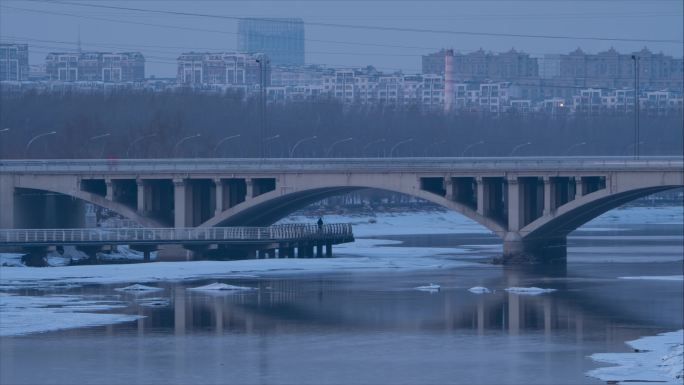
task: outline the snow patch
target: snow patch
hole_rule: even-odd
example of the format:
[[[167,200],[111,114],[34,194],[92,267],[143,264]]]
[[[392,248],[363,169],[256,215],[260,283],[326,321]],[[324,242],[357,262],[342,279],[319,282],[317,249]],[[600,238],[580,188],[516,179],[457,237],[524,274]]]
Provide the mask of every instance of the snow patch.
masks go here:
[[[538,295],[553,292],[557,289],[548,288],[528,287],[511,287],[505,289],[507,292],[516,294],[527,295]]]
[[[139,284],[134,284],[126,287],[113,289],[117,291],[132,292],[143,292],[158,291],[163,290],[162,288],[147,286]]]
[[[436,292],[440,290],[441,288],[441,286],[433,283],[431,283],[428,285],[415,287],[414,289],[421,291],[434,292]]]
[[[170,301],[168,298],[160,297],[149,297],[147,298],[141,298],[136,300],[136,301],[140,306],[149,307],[165,307],[170,305]]]
[[[30,296],[22,296],[5,293],[0,293],[0,336],[12,336],[66,329],[106,325],[137,320],[143,316],[119,314],[95,313],[93,312],[125,307],[120,301],[104,298],[100,296],[60,295]]]
[[[619,279],[634,280],[648,280],[671,281],[684,281],[684,275],[673,275],[671,276],[632,276],[618,277]]]
[[[649,336],[625,342],[637,351],[629,353],[597,353],[590,356],[594,361],[616,365],[618,366],[605,367],[592,370],[586,373],[590,376],[606,381],[627,382],[631,383],[638,382],[654,382],[670,384],[682,384],[684,380],[684,329],[674,332],[662,333],[655,336]]]
[[[491,292],[488,288],[479,286],[478,286],[468,289],[468,291],[475,294],[482,294],[491,293]]]
[[[204,291],[208,290],[215,291],[232,291],[253,290],[257,289],[250,287],[238,286],[221,283],[216,283],[218,282],[194,288],[189,288],[186,290]]]

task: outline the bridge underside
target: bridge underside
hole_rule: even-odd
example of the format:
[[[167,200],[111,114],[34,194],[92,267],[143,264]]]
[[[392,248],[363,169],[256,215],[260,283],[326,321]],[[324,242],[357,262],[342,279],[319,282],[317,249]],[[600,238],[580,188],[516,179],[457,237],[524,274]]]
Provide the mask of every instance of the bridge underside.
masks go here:
[[[564,260],[566,236],[576,228],[605,212],[637,198],[672,188],[682,187],[682,171],[622,171],[618,172],[550,171],[504,172],[494,167],[486,172],[473,171],[438,173],[414,172],[319,173],[277,172],[246,175],[199,174],[196,178],[186,174],[115,175],[0,175],[0,228],[78,227],[83,225],[80,202],[89,202],[111,210],[147,227],[268,226],[295,211],[325,198],[365,188],[378,189],[405,194],[426,200],[462,214],[487,228],[503,240],[505,260],[526,259],[528,255],[541,255],[545,261]],[[69,213],[60,219],[55,212]]]

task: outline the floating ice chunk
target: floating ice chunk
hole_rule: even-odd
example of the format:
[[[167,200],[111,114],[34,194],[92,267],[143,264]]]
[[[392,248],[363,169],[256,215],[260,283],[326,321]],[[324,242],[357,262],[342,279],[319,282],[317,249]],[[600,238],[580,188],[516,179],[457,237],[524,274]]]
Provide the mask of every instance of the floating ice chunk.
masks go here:
[[[141,298],[136,301],[140,306],[149,307],[165,307],[170,305],[170,301],[168,298],[158,297],[153,297],[149,298]]]
[[[547,288],[529,287],[511,287],[504,289],[508,292],[517,294],[528,295],[537,295],[545,293],[548,293],[556,291],[556,289]]]
[[[491,292],[488,288],[479,286],[478,286],[468,289],[468,291],[475,294],[480,294],[491,293]]]
[[[250,287],[238,286],[221,283],[213,283],[207,285],[193,288],[189,288],[186,290],[191,290],[202,291],[206,290],[217,291],[227,291],[250,290],[255,290],[255,288]]]
[[[604,381],[627,382],[654,382],[670,384],[681,384],[684,377],[684,346],[682,342],[684,338],[684,329],[674,332],[662,333],[655,336],[649,336],[625,342],[637,351],[629,353],[598,353],[590,356],[594,361],[618,365],[591,370],[587,374],[592,377],[598,378]]]
[[[671,276],[632,276],[618,277],[619,279],[634,280],[649,280],[672,281],[684,281],[684,275],[673,275]]]
[[[441,286],[433,283],[431,283],[428,285],[415,287],[416,290],[432,292],[436,292],[440,290]]]
[[[119,288],[115,289],[116,291],[135,292],[141,292],[158,291],[163,290],[162,288],[152,287],[139,284],[134,284],[123,288]]]

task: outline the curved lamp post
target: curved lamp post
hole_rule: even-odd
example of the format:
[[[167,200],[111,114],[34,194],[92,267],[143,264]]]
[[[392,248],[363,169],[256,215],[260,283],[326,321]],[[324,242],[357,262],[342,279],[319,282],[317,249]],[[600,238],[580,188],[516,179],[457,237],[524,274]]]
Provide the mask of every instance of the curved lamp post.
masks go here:
[[[217,149],[218,149],[220,145],[229,140],[237,138],[241,136],[240,134],[235,134],[237,135],[234,135],[222,138],[215,146],[213,150],[213,155],[216,156]]]
[[[587,142],[579,142],[581,143],[576,143],[567,148],[564,152],[563,155],[568,155],[571,151],[573,149],[577,147],[582,146],[587,144]]]
[[[533,143],[529,142],[524,142],[526,143],[522,143],[515,146],[510,153],[509,156],[513,156],[513,155],[518,149],[528,145],[530,145]]]
[[[297,147],[302,143],[306,141],[317,139],[317,136],[311,136],[313,137],[309,137],[301,139],[293,145],[289,152],[289,157],[292,158]]]
[[[106,134],[97,135],[89,138],[88,141],[92,141],[104,138],[111,136],[111,133],[104,133]],[[103,142],[99,156],[101,159],[104,152],[105,145]]]
[[[472,143],[467,146],[466,147],[462,152],[461,155],[461,157],[464,157],[466,152],[473,147],[480,145],[485,143],[485,141],[477,141],[479,142]]]
[[[4,129],[0,129],[0,133],[5,132],[11,131],[10,130],[10,128],[2,128]]]
[[[391,148],[390,153],[390,157],[392,157],[394,156],[394,152],[399,146],[403,144],[408,143],[414,140],[413,138],[409,138],[409,139],[404,140],[397,143]]]
[[[174,146],[173,152],[174,158],[176,154],[179,146],[184,142],[190,139],[197,138],[201,136],[202,135],[198,133],[198,134],[187,136],[179,140]]]
[[[129,158],[130,156],[130,152],[133,146],[137,143],[145,139],[156,136],[157,134],[158,133],[155,133],[151,134],[145,135],[136,139],[132,142],[129,145],[126,152],[126,158]]]
[[[49,132],[40,134],[39,134],[30,139],[25,147],[25,155],[29,154],[28,153],[29,148],[33,142],[42,137],[43,137],[56,134],[58,132],[54,131]]]
[[[623,151],[625,153],[629,154],[629,150],[637,145],[642,145],[646,142],[644,141],[640,141],[637,143],[632,143],[625,147]]]
[[[352,136],[348,138],[342,139],[335,142],[326,150],[325,156],[328,157],[329,157],[331,153],[335,146],[341,143],[347,142],[353,140]]]
[[[270,152],[268,151],[267,142],[269,142],[277,139],[280,138],[280,134],[276,134],[276,135],[271,136],[264,139],[262,143],[263,147],[263,156],[266,157],[270,155]]]

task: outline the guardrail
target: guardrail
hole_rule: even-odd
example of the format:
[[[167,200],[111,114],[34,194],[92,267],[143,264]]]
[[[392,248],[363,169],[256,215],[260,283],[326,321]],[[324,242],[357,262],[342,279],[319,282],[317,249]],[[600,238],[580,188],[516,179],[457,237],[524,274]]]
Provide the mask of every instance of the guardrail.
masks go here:
[[[351,223],[335,223],[319,226],[315,225],[297,224],[281,225],[266,227],[239,227],[175,228],[95,228],[73,229],[0,229],[0,244],[13,245],[29,244],[36,245],[75,244],[92,244],[161,243],[191,243],[204,242],[209,243],[238,241],[242,242],[293,241],[322,241],[340,238],[353,238]]]
[[[526,157],[410,158],[349,158],[271,159],[249,158],[227,159],[144,159],[34,160],[0,160],[0,168],[3,172],[66,173],[100,172],[104,173],[149,172],[185,173],[190,172],[224,173],[277,172],[352,172],[368,172],[381,171],[385,172],[461,170],[466,169],[482,170],[507,168],[512,170],[519,169],[589,169],[604,168],[628,170],[659,167],[670,168],[681,168],[684,163],[682,157],[661,156],[650,156],[637,159],[630,157]]]

